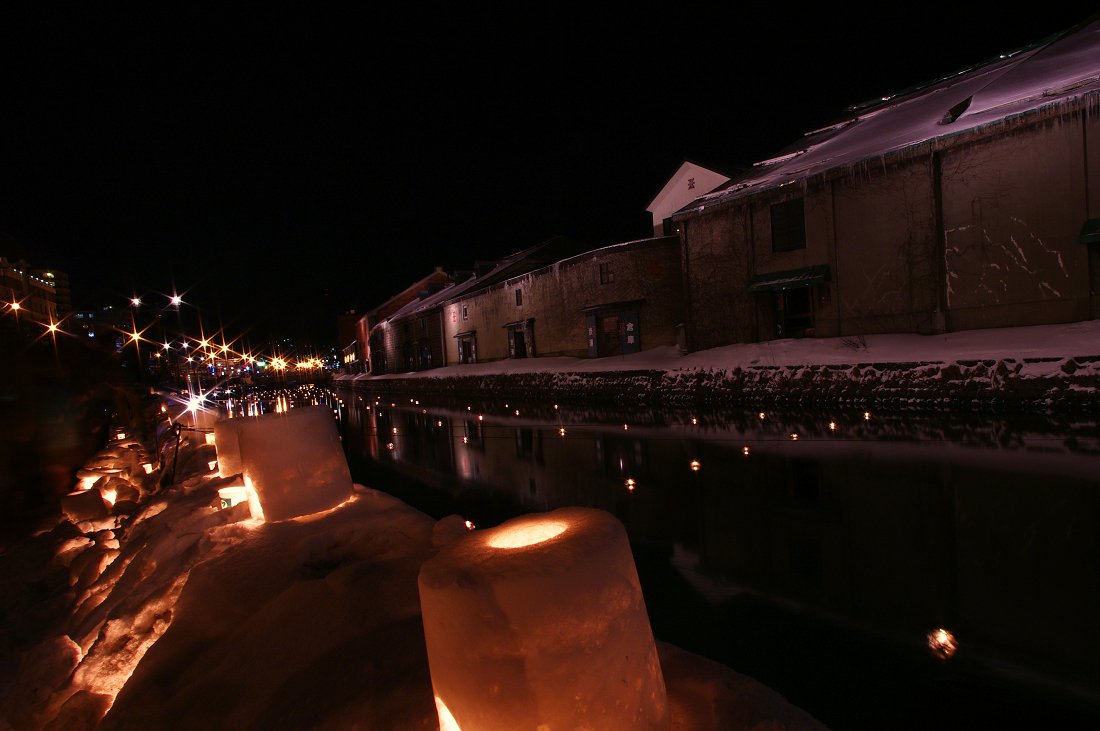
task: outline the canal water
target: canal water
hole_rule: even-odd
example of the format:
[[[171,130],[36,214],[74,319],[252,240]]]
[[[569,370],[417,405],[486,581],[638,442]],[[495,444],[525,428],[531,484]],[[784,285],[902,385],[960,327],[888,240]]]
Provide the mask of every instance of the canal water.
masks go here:
[[[656,637],[723,664],[772,688],[834,729],[1043,727],[1100,729],[1100,425],[1091,418],[991,417],[968,414],[883,414],[852,410],[827,413],[619,411],[524,403],[420,403],[414,393],[399,398],[346,389],[332,394],[354,481],[389,492],[437,518],[456,513],[485,528],[517,515],[569,506],[599,507],[616,515],[627,527]]]

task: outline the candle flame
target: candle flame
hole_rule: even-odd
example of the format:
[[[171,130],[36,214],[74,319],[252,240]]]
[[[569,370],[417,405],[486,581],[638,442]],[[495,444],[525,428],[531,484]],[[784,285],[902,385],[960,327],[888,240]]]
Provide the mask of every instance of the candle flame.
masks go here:
[[[569,525],[564,522],[551,520],[525,524],[497,531],[488,541],[488,545],[495,548],[518,548],[533,545],[547,541],[563,533]]]

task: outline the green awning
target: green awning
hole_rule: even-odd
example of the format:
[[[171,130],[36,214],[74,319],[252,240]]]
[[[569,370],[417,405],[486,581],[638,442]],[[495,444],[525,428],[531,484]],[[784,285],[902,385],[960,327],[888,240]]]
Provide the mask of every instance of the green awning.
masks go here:
[[[1085,221],[1078,237],[1078,242],[1084,244],[1088,244],[1100,242],[1100,218],[1093,218]]]
[[[829,265],[816,265],[810,267],[758,275],[751,278],[748,292],[777,291],[799,288],[816,284],[821,284],[829,281]]]

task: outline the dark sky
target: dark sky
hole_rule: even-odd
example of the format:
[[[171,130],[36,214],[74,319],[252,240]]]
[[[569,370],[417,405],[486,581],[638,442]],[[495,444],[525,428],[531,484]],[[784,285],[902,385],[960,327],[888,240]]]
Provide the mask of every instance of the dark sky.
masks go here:
[[[124,300],[134,291],[150,299],[176,288],[207,322],[325,342],[335,337],[334,314],[349,308],[369,309],[438,265],[453,270],[563,234],[599,246],[649,235],[647,204],[685,158],[726,171],[762,159],[843,113],[843,107],[938,77],[1084,21],[1093,7],[1049,3],[1024,15],[958,5],[946,15],[928,6],[878,15],[830,8],[709,11],[684,5],[666,17],[525,5],[508,16],[497,11],[361,10],[354,12],[247,10],[157,10],[155,15],[90,13],[10,18],[4,24],[0,231],[6,255],[69,270],[78,304]]]

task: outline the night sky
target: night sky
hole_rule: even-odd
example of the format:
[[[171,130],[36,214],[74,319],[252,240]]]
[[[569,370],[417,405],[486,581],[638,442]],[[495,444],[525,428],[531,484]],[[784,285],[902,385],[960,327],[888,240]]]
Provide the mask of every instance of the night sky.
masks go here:
[[[204,322],[266,338],[275,333],[321,345],[335,340],[335,314],[376,305],[438,265],[450,270],[526,248],[558,233],[597,246],[648,236],[651,223],[644,208],[685,158],[725,172],[764,158],[841,115],[845,107],[944,75],[1085,21],[1094,7],[1047,3],[1026,16],[959,5],[946,14],[929,6],[878,16],[831,8],[707,11],[682,6],[667,17],[526,5],[510,14],[466,9],[444,15],[429,9],[289,13],[268,8],[156,11],[156,15],[90,13],[10,18],[4,22],[0,255],[69,271],[76,305],[121,304],[135,292],[151,302],[175,289]]]

